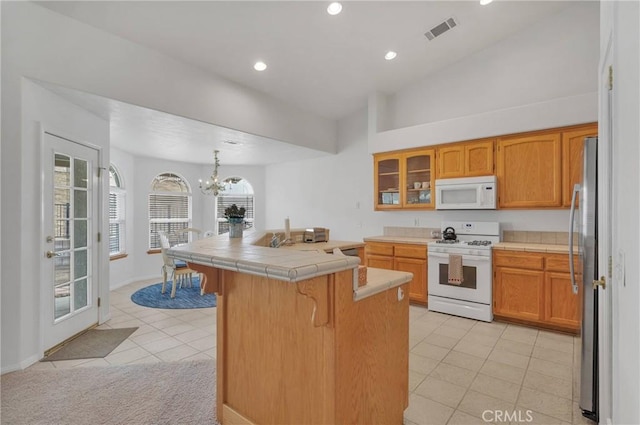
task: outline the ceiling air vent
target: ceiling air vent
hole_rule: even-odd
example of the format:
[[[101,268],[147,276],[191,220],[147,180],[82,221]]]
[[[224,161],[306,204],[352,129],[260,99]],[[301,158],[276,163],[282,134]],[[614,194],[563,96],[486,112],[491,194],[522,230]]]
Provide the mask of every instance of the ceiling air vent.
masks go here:
[[[429,41],[430,41],[439,36],[458,25],[457,21],[452,17],[439,24],[434,27],[429,31],[425,33],[425,35]]]

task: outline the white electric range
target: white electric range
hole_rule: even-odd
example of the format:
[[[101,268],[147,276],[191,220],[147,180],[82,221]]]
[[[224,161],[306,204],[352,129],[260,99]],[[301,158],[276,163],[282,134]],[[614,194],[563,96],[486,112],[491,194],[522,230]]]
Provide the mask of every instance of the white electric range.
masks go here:
[[[500,241],[500,227],[498,222],[451,222],[442,222],[441,228],[443,235],[448,228],[455,230],[456,240],[440,240],[428,243],[428,306],[429,310],[490,322],[493,318],[492,309],[492,245]],[[452,255],[460,255],[462,260],[463,281],[459,283],[450,283],[449,276],[449,263]]]

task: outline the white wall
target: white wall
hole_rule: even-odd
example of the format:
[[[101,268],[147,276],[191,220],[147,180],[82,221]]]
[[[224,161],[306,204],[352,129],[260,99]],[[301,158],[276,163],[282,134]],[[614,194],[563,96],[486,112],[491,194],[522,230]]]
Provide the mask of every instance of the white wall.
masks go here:
[[[562,12],[532,26],[425,78],[422,82],[411,85],[389,97],[389,129],[405,127],[455,118],[546,101],[556,98],[570,97],[597,90],[597,76],[599,33],[599,2],[583,2],[567,8]],[[501,7],[498,3],[489,7]]]
[[[15,133],[18,143],[5,143],[6,139],[3,133],[3,201],[11,200],[12,208],[2,212],[2,223],[3,267],[1,271],[2,289],[2,371],[20,368],[38,359],[40,347],[40,262],[43,257],[43,233],[41,220],[40,175],[41,136],[40,128],[58,133],[72,139],[89,143],[102,148],[102,166],[109,161],[109,126],[107,122],[75,106],[28,80],[21,78],[16,99],[12,99],[19,107],[15,122],[18,126]],[[107,301],[109,296],[108,275],[108,266],[106,262],[98,273],[100,296]],[[102,319],[108,316],[107,303],[99,310]],[[103,186],[103,201],[105,203],[108,183]],[[106,235],[107,226],[103,225],[101,231]],[[108,249],[104,239],[101,249]],[[3,131],[8,127],[3,122]]]

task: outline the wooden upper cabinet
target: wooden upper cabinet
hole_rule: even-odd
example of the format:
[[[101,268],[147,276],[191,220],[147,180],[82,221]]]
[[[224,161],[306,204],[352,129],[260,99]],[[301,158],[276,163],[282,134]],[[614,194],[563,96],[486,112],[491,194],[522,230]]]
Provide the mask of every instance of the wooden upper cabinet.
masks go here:
[[[375,209],[388,209],[401,208],[400,192],[402,171],[401,169],[402,161],[402,155],[398,153],[390,153],[388,154],[378,154],[374,156],[374,171]]]
[[[494,172],[494,139],[467,143],[464,144],[465,159],[464,166],[465,167],[464,172],[465,176],[475,176],[492,175]]]
[[[499,138],[497,142],[497,157],[496,172],[498,180],[499,208],[535,208],[554,207],[558,208],[562,206],[562,141],[560,132],[547,132],[524,136],[519,136]]]
[[[435,149],[420,149],[374,155],[374,175],[375,209],[379,210],[408,208],[406,209],[433,209],[435,205],[433,191],[435,180]]]
[[[582,183],[583,171],[583,152],[584,146],[583,142],[586,137],[594,137],[598,135],[598,127],[596,122],[573,130],[562,133],[562,156],[563,160],[562,171],[563,169],[562,178],[563,185],[562,204],[565,207],[570,207],[572,194],[575,184]]]
[[[403,156],[404,181],[402,186],[403,190],[402,203],[404,208],[427,209],[434,208],[435,204],[434,192],[433,191],[435,183],[435,150],[431,149],[423,149],[421,150],[406,152]]]
[[[448,145],[438,148],[437,152],[438,158],[438,178],[450,178],[467,177],[487,175],[492,175],[494,170],[494,155],[493,148],[495,139],[483,140],[459,143]]]
[[[452,145],[438,148],[437,152],[438,158],[438,178],[456,178],[464,176],[464,148],[461,143],[460,144]]]

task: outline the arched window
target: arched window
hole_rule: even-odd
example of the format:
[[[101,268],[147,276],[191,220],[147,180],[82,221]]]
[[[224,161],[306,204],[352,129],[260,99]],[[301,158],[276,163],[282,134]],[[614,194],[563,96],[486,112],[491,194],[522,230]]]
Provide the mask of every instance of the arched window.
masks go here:
[[[192,218],[191,203],[191,190],[185,179],[178,175],[173,173],[162,173],[154,178],[151,184],[149,199],[149,249],[161,249],[160,241],[157,231],[163,231],[167,233],[172,244],[187,242],[188,234],[183,234],[179,235],[175,233],[178,230],[190,227]]]
[[[240,177],[229,177],[224,180],[225,185],[225,189],[217,198],[216,216],[217,234],[229,233],[229,225],[227,220],[224,215],[224,209],[235,203],[238,207],[244,207],[246,211],[245,216],[244,228],[248,229],[253,227],[255,218],[254,213],[254,193],[251,184],[246,180]]]
[[[109,251],[110,257],[120,256],[126,253],[125,240],[126,242],[125,229],[126,194],[123,179],[115,166],[112,163],[109,168],[110,189],[109,198]]]

